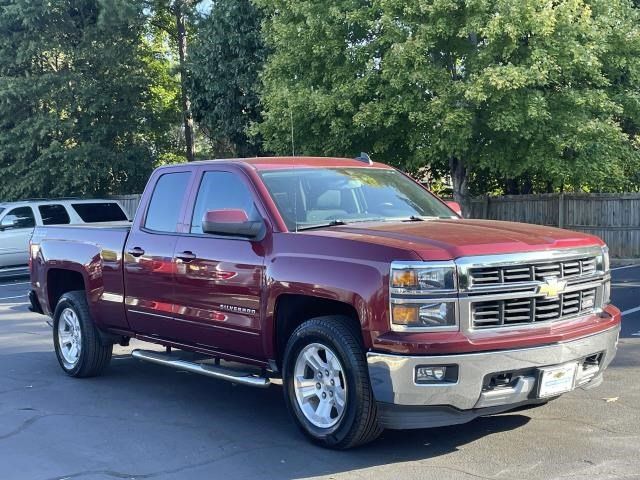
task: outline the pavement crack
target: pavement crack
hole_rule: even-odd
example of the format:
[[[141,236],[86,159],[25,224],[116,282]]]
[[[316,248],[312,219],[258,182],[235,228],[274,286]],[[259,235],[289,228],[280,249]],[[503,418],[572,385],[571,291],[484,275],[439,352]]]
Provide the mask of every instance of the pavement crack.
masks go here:
[[[72,474],[55,477],[52,477],[51,480],[68,480],[76,478],[79,478],[90,475],[92,476],[99,475],[120,479],[142,479],[149,478],[149,476],[144,474],[131,474],[119,472],[111,470],[88,470],[84,471],[78,472]]]
[[[37,415],[26,420],[19,426],[15,429],[3,435],[0,435],[0,441],[14,436],[19,434],[42,418],[46,417],[48,415]]]
[[[37,415],[26,420],[18,427],[10,432],[0,436],[0,440],[3,440],[12,437],[21,433],[26,429],[44,418],[57,417],[70,417],[94,419],[111,420],[136,423],[151,423],[155,424],[159,423],[151,420],[138,419],[134,418],[108,416],[96,415],[89,415],[65,413],[46,413],[48,414]],[[162,422],[164,425],[176,427],[196,429],[200,429],[204,427],[172,422]]]
[[[243,449],[212,459],[196,463],[149,473],[136,474],[132,473],[126,473],[110,470],[88,470],[52,477],[46,480],[64,480],[78,478],[88,475],[95,475],[100,474],[120,479],[146,479],[160,476],[185,472],[192,469],[212,465],[239,455],[264,450],[280,447],[287,448],[291,448],[291,445],[270,445],[263,447],[257,447],[249,449]],[[487,477],[477,477],[489,480],[494,480]]]

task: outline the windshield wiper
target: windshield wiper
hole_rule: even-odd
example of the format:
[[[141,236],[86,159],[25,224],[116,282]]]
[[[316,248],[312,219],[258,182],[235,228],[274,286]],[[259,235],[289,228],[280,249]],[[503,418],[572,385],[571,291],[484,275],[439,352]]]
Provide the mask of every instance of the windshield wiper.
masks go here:
[[[451,217],[447,216],[421,216],[411,215],[409,218],[405,217],[397,219],[403,222],[410,222],[425,221],[430,220],[447,219],[451,219]]]
[[[347,225],[347,223],[342,220],[337,219],[329,222],[328,223],[313,225],[306,226],[302,226],[297,228],[298,231],[314,229],[330,227],[337,226]]]
[[[311,225],[298,227],[297,231],[305,230],[321,228],[347,225],[355,223],[373,222],[380,221],[386,221],[385,217],[374,217],[370,218],[361,218],[349,219],[348,222],[340,219],[336,219],[324,224]]]

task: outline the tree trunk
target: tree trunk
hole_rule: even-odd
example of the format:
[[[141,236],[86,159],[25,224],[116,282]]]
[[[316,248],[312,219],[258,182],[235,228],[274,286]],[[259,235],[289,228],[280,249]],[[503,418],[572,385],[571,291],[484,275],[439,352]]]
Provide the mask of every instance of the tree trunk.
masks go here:
[[[184,128],[186,148],[186,157],[189,162],[194,161],[195,157],[193,128],[194,124],[191,109],[191,103],[187,92],[185,70],[185,64],[187,53],[187,34],[186,30],[184,1],[177,0],[174,6],[174,14],[176,19],[177,39],[179,56],[181,91],[181,99],[183,114]]]
[[[464,218],[468,218],[471,212],[471,201],[468,182],[468,171],[462,160],[454,157],[449,159],[450,172],[453,184],[453,192],[454,200],[460,204]]]
[[[520,186],[518,180],[513,178],[507,178],[504,182],[504,186],[505,194],[508,195],[516,195],[520,194]]]

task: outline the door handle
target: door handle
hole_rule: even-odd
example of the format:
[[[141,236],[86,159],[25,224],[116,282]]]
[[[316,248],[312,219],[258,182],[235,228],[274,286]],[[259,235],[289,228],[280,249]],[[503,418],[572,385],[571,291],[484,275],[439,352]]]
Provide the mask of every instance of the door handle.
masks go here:
[[[134,257],[139,257],[145,254],[145,252],[142,248],[138,247],[135,247],[128,250],[127,253],[128,254]]]
[[[195,254],[193,252],[189,251],[185,251],[176,254],[176,258],[184,262],[184,263],[188,263],[197,258]]]

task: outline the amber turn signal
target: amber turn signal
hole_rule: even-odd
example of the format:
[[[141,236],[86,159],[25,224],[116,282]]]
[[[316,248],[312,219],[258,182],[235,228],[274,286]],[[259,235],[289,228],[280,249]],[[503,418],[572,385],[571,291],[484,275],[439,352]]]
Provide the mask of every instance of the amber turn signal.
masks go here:
[[[392,288],[406,288],[417,287],[418,283],[418,278],[416,269],[402,269],[398,270],[394,269],[392,272]]]
[[[393,306],[392,310],[393,319],[393,323],[403,325],[414,325],[418,323],[419,319],[419,307],[414,305],[408,306],[397,304]]]

